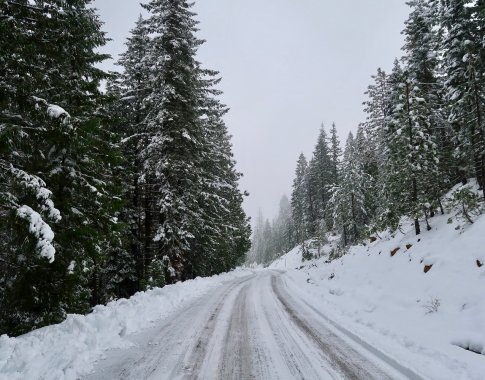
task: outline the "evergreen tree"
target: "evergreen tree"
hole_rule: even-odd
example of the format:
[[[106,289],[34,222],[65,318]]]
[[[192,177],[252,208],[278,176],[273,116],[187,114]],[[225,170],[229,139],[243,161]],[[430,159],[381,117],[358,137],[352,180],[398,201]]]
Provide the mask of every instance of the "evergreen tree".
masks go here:
[[[200,217],[203,222],[196,225],[200,227],[194,234],[195,238],[191,247],[190,262],[193,271],[198,275],[209,275],[227,271],[241,263],[250,247],[250,226],[242,208],[244,194],[239,191],[238,184],[241,174],[236,171],[230,140],[223,118],[228,109],[216,99],[221,93],[213,87],[220,81],[215,78],[216,72],[205,70],[203,84],[204,89],[200,109],[204,126],[203,145],[203,190],[200,194],[199,203],[202,211]]]
[[[259,210],[258,214],[253,230],[251,248],[248,253],[248,261],[250,264],[257,263],[264,263],[264,254],[266,243],[263,236],[264,232],[265,221],[263,215],[262,210]]]
[[[485,197],[485,83],[485,49],[483,45],[484,32],[483,23],[485,17],[483,1],[470,2],[463,0],[447,0],[441,2],[441,7],[435,4],[435,9],[440,9],[442,26],[446,32],[442,41],[442,47],[444,54],[444,66],[446,74],[446,96],[449,103],[451,112],[449,118],[455,131],[455,159],[458,159],[462,183],[470,176],[474,175],[483,191]]]
[[[364,222],[368,215],[368,211],[366,208],[366,196],[370,182],[369,176],[365,173],[363,163],[360,158],[356,149],[356,142],[351,132],[347,139],[342,166],[341,181],[332,188],[332,197],[329,205],[333,212],[334,226],[342,235],[343,244],[347,245],[358,240],[361,236],[365,226]]]
[[[196,23],[190,10],[191,5],[187,1],[154,0],[143,6],[151,13],[147,23],[148,32],[154,35],[150,51],[153,68],[152,88],[147,100],[149,109],[145,122],[149,138],[148,143],[141,151],[141,160],[144,172],[145,187],[154,190],[146,196],[146,210],[151,212],[145,217],[147,238],[146,257],[150,261],[156,258],[162,261],[166,268],[166,282],[170,283],[183,279],[191,244],[194,238],[194,228],[200,215],[197,199],[202,189],[202,150],[203,128],[199,120],[198,108],[200,75],[195,57],[197,49],[202,42],[195,37]]]
[[[342,153],[335,123],[332,124],[330,143],[331,141],[331,148],[330,146],[331,154],[331,167],[332,175],[331,184],[338,184],[339,180],[338,176],[340,168],[340,161]]]
[[[364,107],[364,112],[367,114],[366,121],[361,124],[368,138],[368,147],[367,151],[369,156],[369,163],[373,163],[377,167],[382,167],[386,160],[385,149],[385,136],[389,120],[389,115],[391,108],[390,104],[389,85],[388,75],[384,71],[379,68],[376,74],[372,76],[374,83],[370,85],[365,93],[369,98],[363,103]]]
[[[291,208],[291,204],[287,196],[285,195],[280,199],[279,210],[278,215],[273,224],[273,232],[275,236],[275,253],[279,255],[283,254],[291,250],[296,243],[294,236],[294,228],[292,220]]]
[[[291,199],[292,212],[295,229],[295,235],[297,243],[302,243],[309,237],[308,230],[308,225],[309,217],[308,213],[307,182],[308,163],[305,157],[302,153],[299,157],[295,174],[295,178],[293,182],[293,189]]]
[[[394,107],[387,132],[388,166],[390,170],[387,177],[386,181],[395,210],[396,215],[406,215],[414,219],[414,223],[416,234],[420,234],[420,228],[419,219],[422,215],[427,216],[428,211],[436,200],[436,194],[431,194],[428,189],[433,186],[435,179],[439,174],[438,168],[439,158],[436,151],[437,145],[434,140],[429,119],[426,110],[426,102],[423,97],[423,93],[408,69],[403,69],[396,63],[390,80],[391,86],[391,97]]]
[[[144,173],[140,153],[144,146],[148,145],[148,136],[145,119],[148,113],[148,98],[151,88],[152,66],[150,60],[152,56],[150,52],[151,42],[145,22],[140,16],[126,43],[127,49],[121,56],[118,64],[124,69],[121,74],[113,75],[108,83],[108,94],[115,99],[110,108],[110,112],[116,119],[116,126],[115,130],[122,143],[124,161],[122,170],[119,174],[123,182],[123,198],[127,200],[122,213],[122,218],[129,227],[131,233],[126,245],[129,250],[129,257],[125,257],[125,264],[134,262],[135,266],[125,266],[123,270],[132,273],[131,281],[125,282],[126,292],[133,293],[144,288],[141,283],[146,283],[148,276],[147,272],[152,260],[147,248],[153,246],[144,227],[151,222],[154,210],[145,207],[153,195],[153,188],[148,185]]]
[[[405,44],[403,49],[406,53],[404,59],[412,86],[412,90],[416,94],[414,100],[420,105],[413,108],[413,116],[425,129],[425,133],[429,135],[432,142],[424,147],[430,151],[427,157],[420,156],[435,161],[429,168],[430,172],[423,176],[421,186],[426,187],[426,193],[434,200],[432,210],[440,200],[441,194],[449,188],[452,180],[452,173],[449,168],[453,167],[451,159],[451,147],[449,123],[446,122],[446,116],[443,109],[443,97],[442,84],[438,79],[438,36],[436,30],[436,18],[432,8],[425,0],[418,0],[407,3],[413,8],[404,30],[405,38]]]
[[[328,144],[328,138],[323,125],[322,125],[315,148],[312,159],[309,164],[307,180],[308,184],[307,194],[310,220],[310,229],[309,231],[310,235],[314,235],[316,231],[317,226],[324,221],[328,223],[329,219],[325,212],[329,197],[329,187],[334,184],[337,176],[337,168],[339,162],[333,161],[335,153],[335,159],[338,161],[338,156],[339,152],[337,146],[335,146],[336,151],[330,151]],[[333,144],[339,144],[335,133],[335,141],[332,140],[332,149],[334,148]]]
[[[379,179],[379,169],[372,148],[372,144],[369,138],[365,133],[363,126],[362,125],[357,128],[357,133],[355,137],[353,150],[354,152],[355,162],[358,166],[361,178],[359,180],[365,180],[365,183],[359,184],[359,186],[364,192],[360,195],[364,197],[363,204],[361,209],[366,211],[358,214],[360,218],[358,222],[359,226],[366,226],[366,229],[372,229],[371,224],[375,215],[379,207],[379,187],[378,183]]]
[[[4,60],[15,60],[6,64],[1,76],[7,78],[15,71],[14,82],[19,80],[19,74],[24,75],[24,84],[10,82],[12,86],[4,86],[7,115],[12,111],[21,116],[16,124],[9,124],[5,133],[19,133],[18,124],[29,128],[33,151],[27,146],[22,147],[22,160],[16,160],[26,181],[37,183],[36,190],[44,195],[38,200],[46,203],[51,195],[62,218],[62,223],[52,225],[52,229],[43,222],[37,222],[41,215],[28,206],[12,224],[22,224],[21,219],[42,227],[42,232],[31,233],[48,246],[55,234],[56,259],[51,263],[39,261],[32,243],[21,247],[14,244],[7,248],[7,252],[16,253],[21,259],[12,278],[8,278],[2,298],[2,328],[12,333],[18,333],[50,323],[61,321],[68,312],[87,312],[92,304],[101,301],[100,270],[110,249],[116,249],[122,227],[116,223],[116,215],[120,205],[111,169],[118,161],[109,130],[103,127],[106,118],[102,108],[106,102],[98,89],[101,80],[106,79],[106,74],[94,66],[107,57],[96,53],[95,49],[104,44],[105,38],[94,10],[87,7],[87,2],[68,3],[61,5],[55,1],[42,1],[31,4],[10,2],[2,4],[2,12],[10,16],[2,20],[2,28],[13,34],[13,41],[21,42],[20,48],[6,42]],[[5,156],[10,163],[16,161],[8,157],[12,145],[8,142],[5,146]],[[59,214],[44,208],[50,218],[59,220]],[[19,236],[15,232],[7,241],[18,241]],[[18,66],[18,59],[26,64]],[[37,173],[35,178],[27,173]],[[9,91],[16,88],[16,95]]]

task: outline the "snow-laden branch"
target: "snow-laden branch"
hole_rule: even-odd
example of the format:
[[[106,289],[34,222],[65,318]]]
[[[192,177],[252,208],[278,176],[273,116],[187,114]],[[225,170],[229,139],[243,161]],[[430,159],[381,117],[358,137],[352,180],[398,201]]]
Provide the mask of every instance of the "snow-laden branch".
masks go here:
[[[62,123],[62,124],[66,125],[70,124],[70,121],[71,117],[69,113],[61,107],[57,105],[48,103],[46,100],[38,97],[33,96],[32,98],[33,98],[36,103],[36,108],[39,108],[39,104],[40,104],[44,105],[47,109],[47,114],[50,118],[55,119],[60,119]]]
[[[40,178],[34,175],[29,174],[23,170],[10,166],[10,173],[22,187],[31,191],[35,194],[36,198],[41,204],[42,210],[46,212],[49,218],[56,222],[61,221],[61,216],[59,210],[55,208],[54,204],[51,199],[52,193],[51,191],[47,189],[45,182]]]
[[[55,249],[53,245],[54,233],[48,224],[42,219],[41,215],[28,206],[24,205],[17,209],[17,216],[22,219],[27,221],[29,224],[29,232],[36,237],[37,241],[36,247],[39,251],[39,255],[48,259],[52,263],[55,257]]]

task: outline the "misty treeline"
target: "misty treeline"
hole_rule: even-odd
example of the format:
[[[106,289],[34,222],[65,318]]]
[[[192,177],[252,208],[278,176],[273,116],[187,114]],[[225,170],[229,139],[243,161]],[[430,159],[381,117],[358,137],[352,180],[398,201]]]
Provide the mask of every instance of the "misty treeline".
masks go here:
[[[196,36],[196,22],[189,2],[184,0],[154,0],[144,6],[150,16],[145,20],[139,19],[127,43],[127,49],[120,59],[121,74],[103,72],[96,65],[109,57],[97,51],[106,41],[101,22],[87,0],[60,1],[56,0],[6,0],[0,2],[0,333],[19,334],[41,326],[62,321],[68,313],[87,313],[94,305],[157,286],[229,270],[240,263],[249,248],[250,225],[241,207],[244,195],[238,189],[239,174],[235,169],[230,140],[223,118],[228,109],[218,101],[218,73],[204,68],[196,59],[197,48],[203,43]],[[103,80],[107,83],[107,94],[99,91]]]
[[[359,126],[355,135],[349,133],[342,155],[334,125],[329,136],[322,126],[312,158],[308,162],[302,153],[298,160],[291,200],[291,217],[281,231],[267,223],[258,223],[255,228],[251,258],[258,258],[257,262],[268,262],[280,253],[280,243],[259,249],[258,240],[265,236],[286,234],[289,248],[311,238],[323,240],[328,232],[339,233],[342,248],[388,228],[396,231],[403,215],[412,220],[416,234],[431,228],[432,218],[436,212],[445,213],[442,198],[450,188],[459,183],[466,184],[473,177],[485,195],[485,0],[414,0],[409,2],[411,12],[403,30],[405,40],[402,59],[396,60],[390,74],[378,69],[368,90],[364,107],[367,117]],[[469,187],[465,186],[453,194],[452,203],[461,205],[466,216],[466,209],[474,207],[484,200]]]

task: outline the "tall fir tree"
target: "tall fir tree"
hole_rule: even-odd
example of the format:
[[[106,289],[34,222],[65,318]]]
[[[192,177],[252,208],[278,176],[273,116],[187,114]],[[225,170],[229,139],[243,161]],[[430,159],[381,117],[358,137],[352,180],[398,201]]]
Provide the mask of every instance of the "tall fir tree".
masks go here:
[[[116,100],[110,105],[110,112],[116,120],[116,132],[121,142],[124,157],[123,170],[120,174],[123,182],[124,197],[127,201],[123,209],[122,218],[129,227],[131,233],[128,240],[129,257],[125,257],[125,263],[134,262],[134,273],[131,273],[131,281],[125,282],[125,291],[132,293],[144,289],[147,283],[154,284],[154,276],[148,274],[148,268],[151,264],[153,257],[149,255],[147,247],[151,247],[151,242],[146,237],[145,227],[151,219],[152,210],[146,210],[145,206],[152,194],[153,189],[146,184],[140,152],[148,143],[148,135],[145,122],[148,111],[148,98],[151,89],[152,65],[150,61],[152,57],[150,53],[151,43],[145,21],[140,15],[126,43],[127,49],[120,57],[118,64],[123,69],[122,73],[112,76],[108,83],[108,94]],[[127,265],[123,271],[133,272],[133,267]],[[158,261],[151,266],[158,266]]]
[[[147,100],[149,109],[146,119],[148,143],[141,152],[141,158],[146,186],[154,190],[146,198],[146,237],[149,260],[162,260],[166,269],[166,281],[170,283],[183,279],[191,244],[194,238],[194,228],[200,212],[197,202],[202,186],[200,180],[202,173],[202,149],[203,129],[198,117],[198,93],[200,77],[197,63],[195,56],[198,48],[202,42],[195,35],[197,22],[193,18],[193,14],[190,10],[191,4],[183,0],[170,1],[166,0],[154,0],[143,6],[151,13],[147,23],[148,32],[154,35],[150,51],[153,70],[152,88]]]
[[[386,179],[391,200],[390,204],[394,204],[396,216],[407,215],[414,220],[415,231],[417,235],[421,232],[419,219],[424,216],[426,220],[427,228],[430,229],[427,217],[428,211],[437,200],[437,194],[433,194],[429,188],[433,188],[435,179],[439,175],[437,146],[427,114],[426,101],[423,97],[423,92],[408,68],[403,68],[396,62],[390,79],[391,87],[391,99],[393,106],[387,134],[388,163],[389,173]]]
[[[30,129],[34,150],[23,147],[24,160],[19,162],[22,171],[36,173],[44,182],[37,181],[44,196],[51,195],[62,218],[62,223],[52,224],[52,234],[46,224],[42,237],[48,243],[55,234],[56,259],[51,263],[39,260],[32,245],[10,247],[8,251],[17,253],[21,260],[17,265],[14,277],[10,278],[2,298],[2,328],[14,334],[62,320],[68,312],[87,312],[92,304],[99,302],[102,298],[100,286],[102,266],[111,250],[118,249],[122,227],[115,220],[120,205],[117,196],[117,186],[113,178],[112,168],[118,161],[109,130],[105,127],[107,118],[103,110],[105,100],[98,89],[101,81],[108,76],[94,65],[107,57],[94,51],[105,42],[105,36],[100,30],[101,23],[87,1],[60,4],[55,0],[30,3],[2,3],[2,12],[9,14],[8,18],[2,20],[2,27],[6,27],[15,39],[22,38],[22,47],[6,46],[6,60],[9,56],[28,62],[24,65],[8,64],[3,74],[9,76],[12,70],[25,73],[24,86],[18,83],[14,86],[23,89],[18,95],[6,97],[9,109],[14,110]],[[32,223],[39,213],[28,211],[21,214]],[[18,218],[13,223],[20,223]]]
[[[202,42],[195,37],[197,23],[191,9],[192,5],[185,1],[153,1],[145,6],[149,13],[147,20],[139,19],[127,44],[128,49],[119,62],[125,71],[110,86],[117,101],[117,111],[127,158],[131,165],[126,180],[130,201],[125,213],[132,230],[131,253],[137,263],[138,288],[158,286],[200,275],[210,275],[231,269],[242,261],[249,247],[250,225],[242,207],[244,195],[237,187],[241,174],[236,171],[229,134],[223,119],[228,109],[217,100],[221,93],[215,88],[220,80],[216,71],[203,69],[195,57],[198,48]],[[161,266],[165,275],[157,280],[155,273],[160,273]]]
[[[335,123],[332,123],[330,142],[331,170],[332,175],[331,180],[331,184],[339,184],[339,177],[338,177],[340,169],[340,164],[342,153],[338,136],[336,125]]]
[[[453,173],[450,169],[454,166],[451,157],[451,131],[447,122],[443,104],[444,100],[442,85],[438,75],[439,61],[438,55],[439,43],[436,25],[436,18],[432,8],[427,0],[415,0],[408,3],[411,8],[411,12],[404,29],[405,41],[403,49],[406,53],[404,59],[412,86],[412,90],[415,95],[413,100],[416,105],[413,109],[413,117],[429,137],[430,141],[424,148],[428,150],[428,154],[419,156],[422,161],[433,160],[435,164],[429,165],[421,179],[421,186],[426,187],[426,193],[433,199],[431,211],[440,203],[440,196],[451,186]]]
[[[435,8],[441,15],[441,24],[444,31],[441,47],[444,53],[444,67],[446,75],[446,96],[450,106],[450,114],[449,119],[455,131],[455,158],[459,163],[460,174],[462,182],[466,182],[468,177],[475,176],[485,196],[485,69],[483,38],[484,34],[483,25],[484,18],[482,1],[470,2],[463,0],[447,0],[441,2],[440,6],[435,3]]]
[[[307,196],[309,204],[310,210],[309,214],[310,218],[310,234],[314,235],[318,226],[323,222],[330,223],[329,215],[326,214],[326,207],[330,196],[329,189],[337,179],[337,167],[338,163],[333,161],[333,154],[338,155],[338,149],[334,152],[329,146],[328,142],[328,137],[323,125],[322,125],[308,170],[307,182],[308,182]],[[338,143],[337,139],[334,143]]]
[[[368,211],[366,208],[366,195],[369,191],[370,177],[365,173],[363,162],[356,149],[356,141],[351,132],[347,140],[342,164],[341,181],[332,188],[332,196],[329,203],[334,221],[334,228],[341,233],[343,246],[357,241],[361,238],[365,227],[365,220],[368,216]]]
[[[291,201],[293,219],[295,227],[295,231],[296,241],[299,243],[303,243],[309,236],[309,230],[308,226],[309,224],[308,199],[307,194],[308,188],[307,183],[308,167],[308,163],[304,155],[300,154],[297,164],[293,186]]]

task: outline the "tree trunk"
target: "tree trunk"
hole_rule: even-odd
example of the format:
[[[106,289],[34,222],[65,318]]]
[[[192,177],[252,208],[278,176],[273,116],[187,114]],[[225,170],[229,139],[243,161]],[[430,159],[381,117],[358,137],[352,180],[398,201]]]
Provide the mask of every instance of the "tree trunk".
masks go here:
[[[430,231],[432,229],[430,225],[429,226],[428,215],[428,210],[425,209],[424,211],[425,219],[427,230],[428,231]],[[430,209],[431,211],[431,208]]]
[[[473,145],[475,160],[475,167],[477,180],[482,191],[485,200],[485,140],[484,131],[482,125],[482,116],[480,106],[480,96],[475,76],[473,71],[474,91],[476,129],[477,129],[476,133],[478,136],[477,146],[475,147],[473,143]]]
[[[419,235],[421,233],[419,221],[418,219],[414,219],[414,223],[415,231],[416,235]]]
[[[408,119],[409,135],[409,139],[411,148],[413,148],[413,129],[411,117],[410,106],[410,101],[409,97],[410,91],[408,82],[406,84],[406,104]],[[416,212],[417,208],[417,181],[414,173],[414,169],[412,169],[412,196],[411,194],[412,206],[413,212]],[[419,220],[416,217],[414,221],[416,235],[419,235],[421,231],[420,230]],[[414,168],[414,160],[411,154],[411,164]]]
[[[354,239],[357,239],[357,229],[356,218],[355,207],[354,194],[351,194],[351,205],[352,209],[353,227]]]
[[[444,209],[440,198],[438,198],[438,202],[440,209],[441,214],[444,215],[445,211],[444,213]]]

